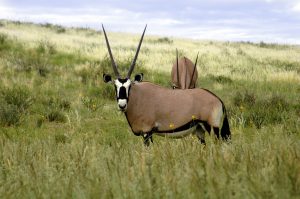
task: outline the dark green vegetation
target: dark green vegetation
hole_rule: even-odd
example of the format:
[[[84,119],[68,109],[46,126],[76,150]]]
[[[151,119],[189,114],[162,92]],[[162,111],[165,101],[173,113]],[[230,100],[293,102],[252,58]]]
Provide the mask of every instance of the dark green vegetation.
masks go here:
[[[260,59],[251,54],[254,50],[263,52],[272,50],[281,52],[292,51],[300,56],[299,48],[292,46],[269,44],[203,42],[202,48],[218,48],[221,54],[215,55],[211,50],[201,54],[198,84],[216,93],[226,104],[233,136],[230,144],[216,142],[207,135],[208,142],[206,147],[201,146],[196,138],[192,137],[177,140],[154,137],[154,144],[149,148],[144,147],[142,139],[133,135],[123,114],[117,111],[113,86],[104,84],[102,80],[102,72],[112,72],[109,58],[105,55],[96,58],[74,50],[67,51],[47,39],[39,40],[34,45],[15,37],[4,31],[0,31],[0,198],[155,198],[300,198],[300,84],[299,79],[286,80],[285,75],[300,74],[299,62],[280,57],[267,56]],[[145,59],[138,60],[135,72],[144,72],[144,79],[170,88],[170,73],[147,67],[154,59],[150,56]],[[1,21],[0,30],[8,25],[12,29],[25,28],[29,25],[40,31],[46,29],[49,33],[61,35],[68,34],[74,30],[49,24],[37,25]],[[151,45],[172,45],[178,41],[166,38],[151,38],[152,44],[147,45],[148,53],[154,53]],[[131,56],[118,57],[119,71],[124,75],[131,62]],[[87,37],[94,37],[102,33],[86,29],[76,29],[75,34],[82,34]],[[265,67],[273,71],[274,78],[257,81]],[[220,68],[215,72],[205,73],[215,65],[222,65],[222,68],[230,69],[230,75]],[[170,67],[173,60],[171,56]]]

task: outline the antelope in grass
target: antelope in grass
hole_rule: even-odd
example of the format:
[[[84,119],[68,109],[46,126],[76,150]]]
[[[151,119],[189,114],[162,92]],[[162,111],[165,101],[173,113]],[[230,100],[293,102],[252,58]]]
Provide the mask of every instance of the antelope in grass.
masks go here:
[[[115,88],[118,107],[120,111],[124,112],[130,127],[135,135],[139,136],[143,136],[145,145],[149,145],[152,141],[152,134],[169,137],[180,138],[192,133],[198,137],[201,143],[205,143],[204,135],[206,131],[210,132],[212,128],[217,138],[221,135],[222,140],[229,140],[231,135],[225,107],[222,101],[215,95],[208,90],[196,88],[194,89],[173,89],[167,88],[148,82],[142,82],[143,74],[137,74],[132,82],[130,78],[135,66],[136,62],[147,26],[145,28],[138,45],[137,50],[126,77],[125,78],[120,76],[117,65],[113,57],[110,46],[103,24],[102,27],[113,69],[116,79],[112,79],[112,75],[103,74],[103,79],[105,83],[110,83],[114,84]]]
[[[178,52],[176,48],[176,61],[173,65],[171,73],[172,86],[174,90],[175,88],[184,89],[190,89],[195,88],[197,79],[198,78],[198,74],[196,66],[197,66],[198,54],[196,59],[195,64],[189,59],[185,57],[178,59]]]

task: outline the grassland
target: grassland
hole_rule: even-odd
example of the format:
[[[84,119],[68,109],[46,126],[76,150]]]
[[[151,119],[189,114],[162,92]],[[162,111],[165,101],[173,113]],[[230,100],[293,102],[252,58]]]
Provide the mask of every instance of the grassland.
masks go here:
[[[229,113],[230,126],[233,134],[231,143],[218,143],[207,135],[207,147],[202,147],[194,136],[178,140],[154,137],[154,144],[148,148],[143,145],[142,139],[133,135],[123,114],[117,111],[113,87],[102,82],[102,72],[112,72],[102,33],[91,29],[68,28],[47,24],[40,25],[0,20],[0,198],[300,198],[300,46],[244,42],[224,42],[191,40],[175,38],[166,38],[146,35],[135,72],[144,72],[145,79],[170,88],[170,70],[175,57],[175,49],[178,48],[181,55],[194,59],[198,51],[200,56],[198,69],[199,73],[198,86],[206,88],[217,94],[224,101]],[[108,33],[114,55],[124,74],[135,52],[139,36],[122,33]]]

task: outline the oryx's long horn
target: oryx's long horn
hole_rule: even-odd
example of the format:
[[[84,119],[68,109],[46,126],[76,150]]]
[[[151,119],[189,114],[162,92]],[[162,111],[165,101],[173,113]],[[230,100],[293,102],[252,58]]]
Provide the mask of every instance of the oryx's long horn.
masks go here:
[[[190,88],[190,87],[192,83],[194,74],[196,69],[197,63],[199,53],[198,51],[197,55],[194,67],[193,72],[191,78],[190,84],[188,88]]]
[[[104,33],[107,46],[110,57],[112,64],[113,69],[115,74],[118,78],[120,77],[117,67],[117,66],[114,60],[111,50],[109,42],[103,25],[102,23],[103,34]]]
[[[176,62],[177,66],[176,64],[177,68],[177,86],[179,87],[180,82],[179,81],[179,71],[178,66],[179,68],[178,64],[179,66],[178,61],[178,51],[176,47]]]
[[[132,62],[129,70],[127,76],[127,78],[130,78],[132,72],[133,72],[136,62],[140,49],[143,39],[147,26],[147,24],[145,27],[139,43],[135,56]]]

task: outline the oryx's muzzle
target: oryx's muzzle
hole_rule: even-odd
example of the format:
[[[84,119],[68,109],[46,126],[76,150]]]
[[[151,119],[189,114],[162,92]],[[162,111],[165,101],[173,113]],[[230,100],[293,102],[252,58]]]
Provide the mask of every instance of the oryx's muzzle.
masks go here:
[[[119,99],[118,102],[118,106],[119,110],[125,112],[127,108],[127,99]]]

